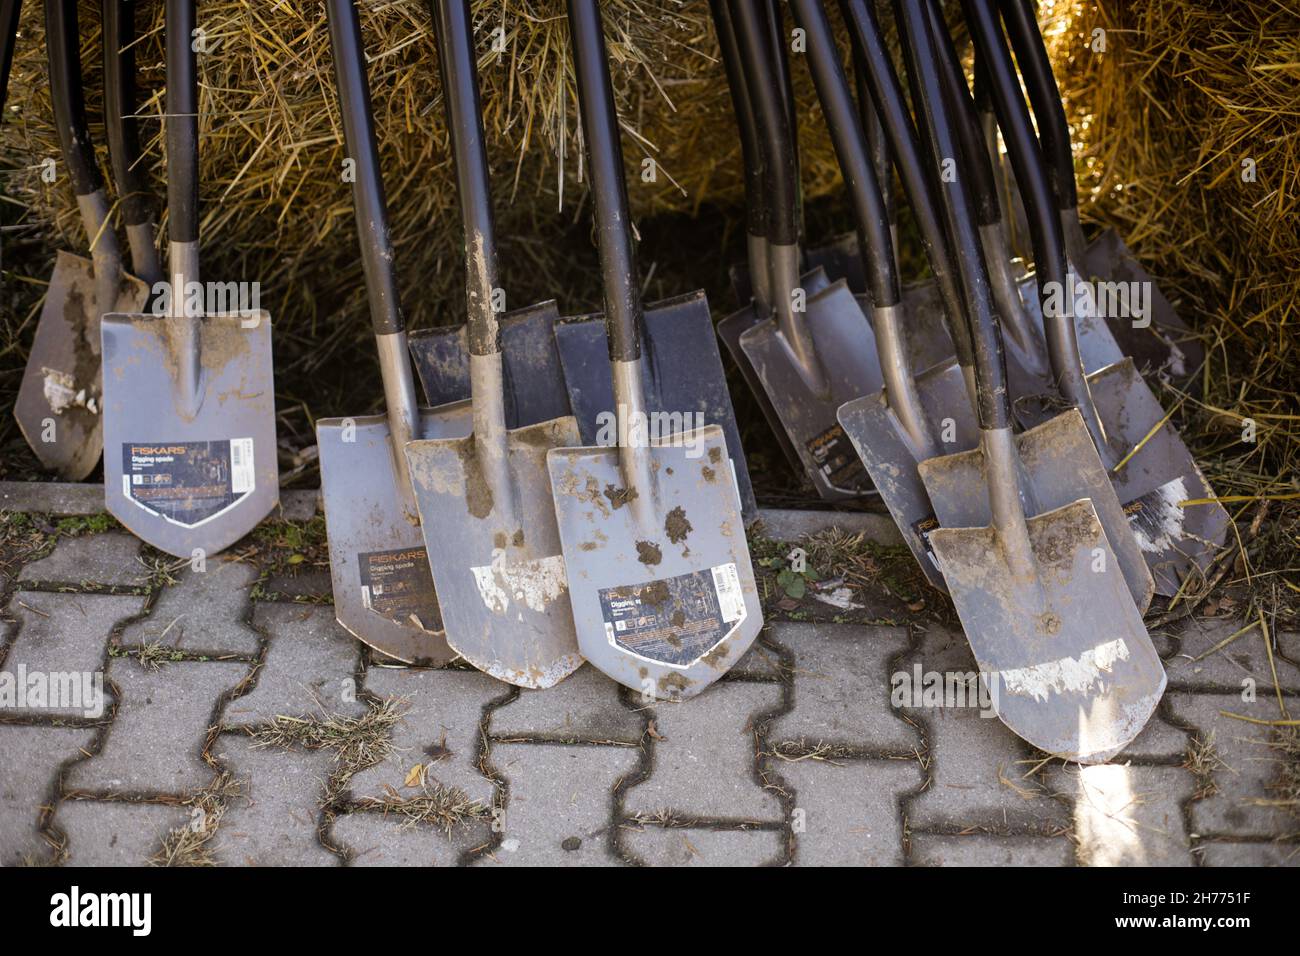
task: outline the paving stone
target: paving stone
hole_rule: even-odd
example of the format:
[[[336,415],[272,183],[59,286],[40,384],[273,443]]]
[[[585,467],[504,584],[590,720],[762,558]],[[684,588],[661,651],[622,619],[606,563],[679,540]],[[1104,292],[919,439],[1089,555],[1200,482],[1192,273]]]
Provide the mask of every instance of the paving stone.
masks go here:
[[[119,532],[61,537],[50,555],[25,567],[19,575],[19,582],[68,585],[94,584],[104,586],[142,588],[149,584],[150,571],[139,560],[141,542],[132,535]]]
[[[637,766],[639,751],[624,747],[494,743],[490,759],[495,770],[508,781],[508,799],[502,818],[502,845],[476,861],[483,865],[584,866],[613,864],[611,833],[612,790],[619,781]]]
[[[902,823],[899,800],[903,793],[915,790],[923,784],[924,774],[917,759],[856,761],[833,763],[821,761],[777,762],[773,768],[794,796],[795,861],[801,865],[828,866],[873,866],[903,864]]]
[[[1157,710],[1136,738],[1122,751],[1108,762],[1113,763],[1124,763],[1131,760],[1144,761],[1181,759],[1185,757],[1190,737],[1189,733],[1174,726],[1162,717]]]
[[[376,812],[354,812],[336,818],[331,833],[334,843],[344,845],[355,854],[348,864],[354,866],[455,866],[463,852],[488,844],[492,837],[490,824],[486,819],[455,828],[449,838],[443,829],[425,825],[404,826],[401,818]]]
[[[506,686],[477,671],[466,671],[371,667],[367,672],[366,689],[378,698],[406,697],[409,708],[393,730],[392,740],[395,752],[382,762],[355,775],[348,786],[353,798],[384,796],[394,792],[414,797],[420,793],[419,785],[407,787],[405,780],[416,763],[426,765],[426,781],[462,790],[472,799],[491,806],[496,786],[476,768],[480,742],[480,723],[484,706],[508,692]],[[563,683],[547,693],[558,692]]]
[[[722,867],[772,865],[782,863],[782,845],[786,835],[780,830],[731,831],[691,828],[645,826],[641,828],[625,828],[620,836],[625,850],[640,862],[653,866]]]
[[[162,590],[148,618],[135,622],[123,632],[122,641],[128,645],[138,645],[161,640],[166,646],[217,655],[256,655],[260,646],[260,635],[246,623],[249,612],[249,593],[258,571],[250,563],[226,561],[214,558],[206,561],[206,571],[196,572],[187,566],[176,574],[177,583]]]
[[[80,482],[2,481],[0,485],[0,509],[8,511],[46,513],[61,516],[81,516],[104,513],[105,509],[104,485]]]
[[[779,652],[766,646],[760,641],[756,641],[726,674],[723,679],[766,680],[780,680],[782,676]],[[759,637],[765,639],[770,637],[771,632],[768,628]]]
[[[635,744],[641,739],[644,719],[622,704],[619,685],[588,664],[581,668],[556,686],[546,690],[522,690],[517,699],[492,712],[489,731],[496,738],[530,738],[571,741],[620,741]]]
[[[754,717],[779,705],[783,691],[779,685],[721,682],[697,697],[681,703],[660,703],[651,708],[658,738],[653,740],[652,769],[649,778],[630,787],[625,797],[625,812],[650,816],[668,810],[676,817],[766,821],[780,820],[782,811],[776,795],[762,788],[755,778]]]
[[[26,860],[49,860],[53,851],[38,832],[41,807],[48,802],[58,769],[63,762],[81,755],[81,750],[90,746],[96,731],[88,728],[60,728],[36,726],[0,725],[0,866],[15,866]]]
[[[1001,867],[1049,867],[1070,866],[1074,864],[1074,845],[1068,837],[1030,837],[975,834],[958,836],[916,833],[912,837],[911,864],[921,866]]]
[[[1197,661],[1192,660],[1204,654],[1249,623],[1236,619],[1202,618],[1191,621],[1182,633],[1180,652],[1165,663],[1171,688],[1191,687],[1229,689],[1241,687],[1243,679],[1253,678],[1261,695],[1273,689],[1274,683],[1263,636],[1258,628],[1241,635],[1226,646]],[[1300,635],[1281,634],[1274,655],[1279,685],[1284,693],[1300,694],[1300,668],[1283,656],[1300,657]]]
[[[1300,844],[1283,844],[1232,842],[1223,843],[1215,842],[1201,845],[1200,857],[1205,866],[1243,866],[1300,867]]]
[[[160,849],[164,838],[174,829],[189,824],[190,812],[186,807],[164,805],[99,801],[66,800],[59,804],[54,824],[67,835],[68,864],[74,866],[142,866],[147,864],[149,857]]]
[[[268,636],[268,645],[262,666],[256,671],[256,683],[246,694],[229,702],[222,716],[222,726],[235,728],[266,724],[278,715],[298,716],[335,714],[356,717],[365,713],[369,708],[360,695],[356,675],[361,645],[335,621],[331,608],[272,603],[257,605],[252,619]]]
[[[321,510],[320,489],[295,489],[281,491],[279,498],[281,517],[289,521],[300,522],[306,522]]]
[[[212,842],[214,855],[227,865],[280,866],[336,866],[340,860],[320,843],[317,833],[321,805],[328,777],[337,767],[330,750],[288,750],[277,747],[256,747],[253,740],[242,735],[222,734],[215,748],[218,759],[242,785],[242,793],[230,801]]]
[[[305,565],[298,565],[292,572],[274,574],[269,577],[264,586],[264,590],[284,598],[300,598],[319,599],[332,597],[332,581],[328,570],[309,568],[301,570]]]
[[[1270,837],[1297,830],[1297,823],[1280,808],[1259,805],[1259,801],[1277,798],[1277,794],[1269,789],[1277,777],[1279,753],[1269,744],[1274,729],[1222,716],[1220,712],[1225,711],[1263,720],[1277,719],[1279,715],[1275,695],[1260,688],[1255,702],[1243,702],[1239,694],[1222,695],[1170,692],[1166,697],[1176,718],[1197,728],[1202,740],[1210,742],[1220,763],[1212,765],[1212,779],[1217,791],[1190,805],[1193,831],[1202,836],[1219,835]],[[1288,703],[1293,717],[1300,711],[1300,703],[1293,700]]]
[[[8,612],[19,622],[18,634],[4,662],[4,669],[16,681],[23,676],[28,683],[40,676],[41,684],[50,684],[55,676],[74,678],[77,686],[82,688],[88,674],[93,689],[97,674],[102,673],[106,646],[113,628],[119,622],[139,613],[144,605],[144,597],[125,595],[21,592],[11,601]],[[10,712],[66,716],[96,716],[78,701],[69,701],[70,706],[49,707],[52,697],[48,695],[46,705],[16,708]]]
[[[793,709],[774,720],[767,736],[773,743],[802,742],[809,745],[834,744],[871,752],[908,753],[920,746],[921,738],[918,730],[901,719],[890,703],[891,661],[908,648],[907,632],[900,628],[782,623],[771,627],[773,639],[793,652]]]
[[[230,662],[171,662],[154,670],[141,667],[133,658],[117,658],[110,662],[108,676],[120,689],[120,702],[106,742],[99,754],[69,770],[68,786],[101,794],[178,793],[201,788],[209,783],[215,773],[200,757],[218,697],[236,686],[250,672],[249,664]]]
[[[1074,833],[1079,864],[1091,866],[1185,866],[1194,864],[1181,807],[1195,789],[1195,776],[1180,768],[1109,764],[1084,767],[1056,765],[1048,771],[1048,781],[1054,787],[1074,797]]]

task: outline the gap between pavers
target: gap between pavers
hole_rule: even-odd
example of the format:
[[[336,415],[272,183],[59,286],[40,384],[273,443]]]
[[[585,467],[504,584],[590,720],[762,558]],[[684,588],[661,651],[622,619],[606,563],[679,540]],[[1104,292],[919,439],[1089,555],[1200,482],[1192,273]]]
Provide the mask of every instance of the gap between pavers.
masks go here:
[[[132,623],[122,631],[121,644],[134,648],[153,643],[194,654],[255,656],[260,648],[260,635],[246,624],[250,609],[250,590],[258,575],[256,568],[247,563],[214,558],[207,561],[202,572],[187,566],[175,573],[176,583],[162,588],[148,616]]]
[[[918,760],[821,761],[808,759],[795,762],[774,761],[772,772],[779,776],[792,799],[791,824],[794,840],[794,862],[799,865],[826,866],[874,866],[903,865],[904,859],[900,798],[920,788],[926,777]]]
[[[759,829],[740,831],[682,827],[628,826],[620,833],[623,848],[638,862],[658,867],[726,867],[776,865],[781,863],[784,855],[782,846],[785,836],[783,830]]]
[[[151,572],[141,561],[141,542],[130,534],[112,531],[103,533],[60,538],[49,555],[24,567],[18,576],[19,586],[34,584],[77,587],[84,586],[143,588],[149,585]]]
[[[65,728],[0,724],[0,866],[17,866],[27,862],[50,862],[55,852],[38,831],[43,807],[49,800],[59,767],[65,762],[81,755],[92,743],[97,732],[94,728]]]
[[[912,835],[910,862],[916,866],[1005,867],[1061,867],[1074,865],[1074,845],[1068,836],[1047,837],[1004,836],[979,834],[961,835],[944,835],[917,833]]]
[[[107,512],[103,485],[98,483],[25,481],[0,481],[0,510],[34,513],[46,513],[62,517],[90,516]],[[318,510],[320,494],[318,489],[297,489],[280,491],[280,516],[290,521],[304,521],[310,519]]]
[[[1194,776],[1182,768],[1111,764],[1082,767],[1077,765],[1054,766],[1047,771],[1047,781],[1056,789],[1072,795],[1074,804],[1074,836],[1078,863],[1089,866],[1194,866],[1189,837],[1181,808],[1195,790]]]
[[[492,840],[491,823],[485,819],[454,827],[450,836],[443,830],[428,824],[406,825],[399,815],[367,811],[355,811],[336,817],[330,832],[332,841],[350,853],[349,866],[456,866],[463,853],[488,845]]]
[[[144,866],[161,847],[166,836],[174,829],[189,824],[190,812],[187,807],[158,804],[76,800],[64,800],[59,804],[53,824],[65,833],[67,838],[67,864],[73,866],[109,867],[114,866]]]
[[[1261,695],[1274,689],[1274,680],[1263,633],[1257,625],[1218,650],[1211,649],[1253,622],[1234,619],[1201,618],[1190,621],[1180,634],[1180,651],[1165,663],[1171,689],[1215,689],[1224,691],[1240,687],[1247,678],[1253,681]],[[1277,649],[1273,655],[1278,685],[1284,693],[1300,694],[1300,669],[1287,658],[1300,658],[1300,634],[1282,633],[1277,636]]]
[[[1300,867],[1300,843],[1216,842],[1202,843],[1199,853],[1203,865],[1214,867]]]
[[[590,665],[585,665],[556,686],[543,690],[521,690],[517,698],[492,712],[488,731],[496,739],[526,738],[559,741],[603,742],[614,741],[636,746],[643,733],[643,720],[622,703],[618,684]]]

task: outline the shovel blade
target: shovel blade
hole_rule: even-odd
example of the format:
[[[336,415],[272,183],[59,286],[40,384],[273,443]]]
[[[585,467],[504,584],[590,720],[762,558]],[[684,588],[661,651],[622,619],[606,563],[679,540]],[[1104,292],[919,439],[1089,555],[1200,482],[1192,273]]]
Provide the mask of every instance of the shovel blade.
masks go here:
[[[498,679],[524,688],[550,688],[581,666],[546,460],[548,450],[579,445],[577,421],[569,416],[508,432],[506,452],[511,500],[497,502],[487,480],[477,437],[412,441],[405,447],[448,645],[473,666]]]
[[[91,260],[59,250],[15,404],[15,416],[21,430],[43,467],[65,480],[82,481],[92,472],[103,448],[102,422],[101,317],[95,306],[96,288]],[[143,310],[150,294],[147,286],[136,278],[123,275],[113,312],[134,313]]]
[[[554,338],[554,326],[561,316],[553,300],[509,312],[500,317],[506,419],[508,428],[519,428],[570,415],[568,396]],[[411,333],[408,339],[410,351],[428,404],[433,407],[469,400],[471,396],[466,325],[462,324]]]
[[[358,639],[389,657],[411,664],[431,666],[447,663],[455,656],[446,643],[415,502],[410,489],[402,487],[392,442],[386,414],[353,418],[322,419],[316,424],[335,613],[338,622]],[[421,437],[462,437],[472,428],[469,402],[435,409],[421,409]]]
[[[847,286],[842,280],[807,298],[802,318],[811,338],[822,381],[811,384],[774,319],[766,319],[741,335],[740,345],[769,397],[807,475],[822,498],[831,501],[858,498],[873,492],[868,474],[837,418],[838,408],[846,402],[879,390],[883,382],[870,324]]]
[[[1000,718],[1010,729],[1041,750],[1083,763],[1103,762],[1125,747],[1142,730],[1162,695],[1167,679],[1090,501],[1080,500],[1028,520],[1031,556],[1038,573],[1018,574],[1013,569],[1023,563],[1008,551],[1015,546],[992,528],[937,528],[930,537],[958,613]],[[1098,551],[1109,557],[1104,571],[1095,571]]]
[[[200,372],[195,395],[182,395],[176,375],[186,358],[179,343],[179,327],[190,320],[144,314],[108,315],[103,318],[105,487],[107,509],[138,537],[169,554],[189,558],[198,550],[210,556],[232,545],[255,527],[278,504],[278,472],[270,316],[263,311],[205,316],[200,321]]]
[[[710,426],[646,448],[656,489],[643,500],[628,497],[617,447],[590,447],[551,450],[548,462],[579,647],[584,657],[608,676],[629,688],[667,700],[694,697],[727,671],[751,645],[763,623],[734,477],[721,428]]]
[[[643,366],[647,412],[666,414],[677,427],[661,429],[660,434],[689,429],[697,423],[720,426],[725,433],[747,522],[757,517],[756,505],[718,347],[714,326],[704,292],[694,292],[658,303],[644,312]],[[610,415],[618,412],[614,397],[603,316],[589,316],[561,321],[554,329],[570,403],[585,445],[595,445],[602,441],[602,425]]]

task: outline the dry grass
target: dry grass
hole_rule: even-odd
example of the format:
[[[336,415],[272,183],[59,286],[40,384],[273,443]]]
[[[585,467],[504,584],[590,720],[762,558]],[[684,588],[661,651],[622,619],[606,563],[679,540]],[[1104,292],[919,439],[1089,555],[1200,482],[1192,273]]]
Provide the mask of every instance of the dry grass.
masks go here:
[[[267,725],[254,729],[251,734],[257,747],[302,747],[310,750],[331,749],[340,770],[331,779],[335,787],[343,787],[352,775],[383,760],[394,752],[391,736],[392,727],[402,718],[408,703],[402,698],[390,698],[378,703],[372,703],[366,714],[355,718],[334,714],[306,717],[278,715]]]
[[[402,829],[420,826],[430,826],[442,830],[449,839],[455,827],[466,825],[491,814],[491,808],[478,801],[473,800],[461,789],[426,781],[416,796],[406,796],[393,792],[383,797],[364,798],[357,803],[360,808],[394,815],[402,819]]]
[[[161,847],[148,859],[149,865],[163,867],[211,867],[219,865],[219,861],[212,855],[210,841],[215,834],[230,800],[242,794],[242,785],[228,773],[222,773],[212,784],[183,804],[191,809],[189,822],[172,830],[164,837]]]

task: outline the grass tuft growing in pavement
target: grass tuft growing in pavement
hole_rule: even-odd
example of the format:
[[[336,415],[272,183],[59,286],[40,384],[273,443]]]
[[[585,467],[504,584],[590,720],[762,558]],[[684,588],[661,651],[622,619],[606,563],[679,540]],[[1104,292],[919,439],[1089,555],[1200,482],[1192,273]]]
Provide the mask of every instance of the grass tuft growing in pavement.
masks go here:
[[[489,807],[469,797],[462,789],[426,782],[417,796],[405,797],[392,791],[387,796],[363,798],[357,805],[363,809],[395,814],[403,819],[402,830],[422,825],[438,827],[450,839],[453,828],[487,816],[492,812]]]
[[[149,865],[160,867],[215,867],[219,862],[212,854],[210,843],[216,832],[229,801],[242,793],[242,784],[227,772],[223,772],[211,785],[197,793],[183,804],[191,808],[190,819],[184,825],[174,828],[163,838],[162,845],[148,860]]]
[[[250,731],[256,746],[290,748],[296,746],[311,750],[331,749],[341,769],[334,782],[340,787],[354,774],[383,760],[394,752],[391,736],[392,727],[402,718],[408,703],[405,698],[391,698],[371,704],[367,713],[359,717],[349,717],[335,714],[306,717],[278,715],[269,724]]]

